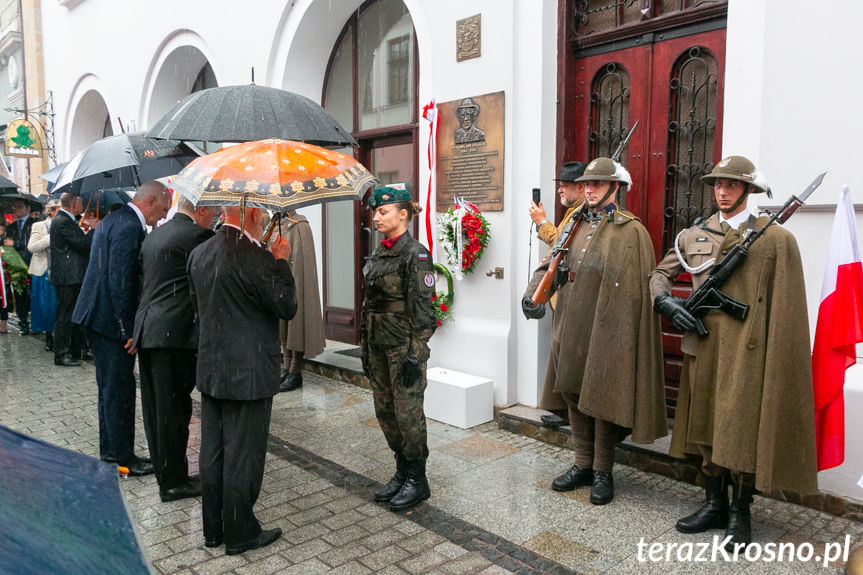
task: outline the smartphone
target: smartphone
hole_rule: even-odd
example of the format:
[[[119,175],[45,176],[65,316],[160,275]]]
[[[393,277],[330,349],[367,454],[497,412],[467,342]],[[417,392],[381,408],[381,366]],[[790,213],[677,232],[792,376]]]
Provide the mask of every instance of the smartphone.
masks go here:
[[[541,189],[539,188],[533,188],[532,193],[532,198],[534,203],[538,205],[541,201]]]

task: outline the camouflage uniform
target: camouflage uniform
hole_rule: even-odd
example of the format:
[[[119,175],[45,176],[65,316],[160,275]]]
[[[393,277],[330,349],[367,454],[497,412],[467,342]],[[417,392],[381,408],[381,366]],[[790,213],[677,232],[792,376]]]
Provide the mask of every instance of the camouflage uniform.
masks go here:
[[[403,453],[407,460],[425,460],[428,455],[426,425],[423,407],[424,391],[426,387],[425,365],[429,355],[427,343],[437,325],[431,298],[434,293],[435,277],[430,253],[419,243],[405,233],[388,249],[382,245],[368,258],[363,270],[366,292],[361,321],[362,349],[367,358],[369,379],[373,391],[376,416],[390,448],[397,453]],[[414,383],[403,382],[402,369],[409,357],[418,361],[419,376]]]

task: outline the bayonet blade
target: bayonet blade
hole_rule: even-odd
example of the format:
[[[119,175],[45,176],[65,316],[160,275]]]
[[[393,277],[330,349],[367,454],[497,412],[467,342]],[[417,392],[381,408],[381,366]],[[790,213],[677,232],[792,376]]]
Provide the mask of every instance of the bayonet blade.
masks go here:
[[[825,171],[817,176],[798,197],[798,198],[801,203],[805,203],[807,199],[821,184],[827,172]]]

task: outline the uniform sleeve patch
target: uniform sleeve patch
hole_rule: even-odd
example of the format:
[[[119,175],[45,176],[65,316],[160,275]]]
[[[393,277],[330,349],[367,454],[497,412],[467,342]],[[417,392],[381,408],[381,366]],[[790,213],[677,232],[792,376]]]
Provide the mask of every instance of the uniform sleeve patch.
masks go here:
[[[435,283],[435,277],[433,273],[429,272],[422,275],[422,283],[428,288],[434,287]]]
[[[418,260],[422,261],[426,261],[430,258],[428,258],[428,254],[427,254],[422,253],[418,254]]]

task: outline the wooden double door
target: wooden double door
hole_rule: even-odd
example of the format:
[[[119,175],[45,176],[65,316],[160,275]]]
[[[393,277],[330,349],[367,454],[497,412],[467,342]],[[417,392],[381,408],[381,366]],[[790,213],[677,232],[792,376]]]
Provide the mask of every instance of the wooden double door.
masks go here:
[[[635,122],[641,122],[620,159],[632,175],[633,185],[622,200],[626,209],[638,216],[649,231],[657,259],[661,259],[679,231],[689,226],[699,217],[706,217],[714,211],[712,189],[700,183],[700,177],[710,171],[721,155],[725,37],[725,28],[703,32],[670,34],[667,40],[664,34],[647,34],[635,45],[621,49],[594,48],[584,56],[568,58],[561,87],[561,136],[559,140],[559,161],[579,160],[586,161],[599,156],[610,156]],[[681,364],[680,343],[682,336],[663,322],[663,345],[666,356],[666,392],[669,416],[673,414]]]

